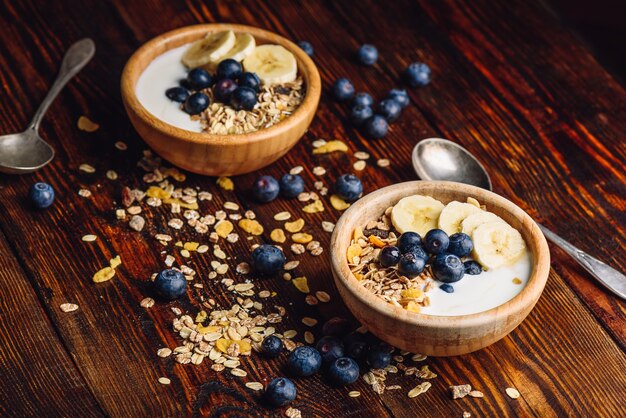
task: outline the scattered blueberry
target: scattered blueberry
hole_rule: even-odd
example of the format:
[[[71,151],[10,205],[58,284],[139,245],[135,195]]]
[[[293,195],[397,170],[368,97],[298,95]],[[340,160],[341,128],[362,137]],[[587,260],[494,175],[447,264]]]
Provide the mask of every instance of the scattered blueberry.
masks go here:
[[[237,88],[237,84],[231,79],[225,78],[227,79],[222,79],[216,82],[213,90],[215,101],[223,103],[229,103],[232,94]]]
[[[304,377],[313,375],[320,369],[322,362],[322,358],[319,352],[314,347],[308,346],[301,346],[293,350],[290,355],[288,361],[288,367],[295,375]]]
[[[311,43],[307,41],[302,40],[297,42],[297,45],[309,56],[313,56],[314,54],[314,49]]]
[[[358,177],[353,174],[344,174],[337,179],[335,183],[333,188],[334,192],[347,202],[352,202],[358,199],[363,191],[363,186],[361,182]]]
[[[187,281],[184,276],[183,273],[178,270],[172,269],[165,269],[159,273],[153,283],[156,293],[163,298],[169,300],[173,300],[182,296],[186,293]]]
[[[358,92],[360,93],[356,93],[352,101],[352,105],[355,106],[359,105],[362,106],[367,106],[371,107],[374,103],[374,101],[372,97],[369,93],[363,92]]]
[[[278,407],[286,405],[292,402],[296,396],[296,388],[293,382],[289,378],[280,377],[272,380],[267,386],[265,393],[265,397],[268,402],[274,406]]]
[[[452,285],[445,283],[444,283],[439,286],[439,288],[442,290],[447,293],[452,293],[454,292],[454,288]]]
[[[225,79],[229,79],[234,80],[242,73],[242,67],[240,63],[232,58],[227,58],[229,59],[222,60],[218,65],[216,73],[217,80]]]
[[[186,89],[182,87],[173,87],[166,90],[166,97],[175,102],[183,103],[189,96],[189,91]]]
[[[359,49],[357,55],[359,62],[364,65],[370,66],[375,64],[378,58],[378,53],[377,49],[374,45],[368,44],[363,44]]]
[[[251,256],[251,266],[256,273],[262,276],[271,276],[283,269],[286,259],[286,258],[282,251],[273,245],[263,244],[254,249]]]
[[[398,272],[402,275],[410,278],[415,277],[422,273],[425,270],[426,260],[422,258],[417,256],[414,253],[410,252],[401,255],[398,264]]]
[[[422,242],[421,236],[415,232],[405,232],[398,238],[397,245],[402,254],[410,251],[410,249],[416,246],[421,246]]]
[[[195,115],[200,113],[206,109],[209,104],[209,100],[208,96],[201,92],[197,92],[189,96],[184,103],[184,108],[187,113],[191,115]]]
[[[477,262],[473,260],[469,260],[464,262],[464,264],[465,274],[472,275],[477,275],[481,274],[483,270],[481,265]]]
[[[383,343],[379,343],[371,346],[368,352],[367,357],[367,361],[369,365],[373,368],[383,369],[389,365],[391,361],[391,353],[392,349],[387,345]]]
[[[362,125],[367,119],[371,117],[374,113],[371,107],[367,106],[359,105],[354,105],[350,110],[349,118],[353,125],[358,126]]]
[[[416,62],[409,65],[404,72],[403,76],[407,83],[412,87],[425,86],[430,82],[430,78],[431,70],[426,64]]]
[[[179,80],[179,86],[189,91],[193,91],[195,89],[188,80],[187,78],[184,78]]]
[[[213,84],[213,80],[210,74],[205,70],[201,68],[195,68],[190,71],[187,75],[187,81],[189,85],[195,90],[201,90],[209,87]]]
[[[449,245],[449,237],[443,230],[439,229],[432,229],[425,235],[424,240],[424,249],[430,254],[434,254],[434,255],[442,253],[446,251]]]
[[[262,176],[255,181],[252,187],[252,193],[257,201],[262,203],[266,203],[271,201],[275,199],[279,194],[280,188],[278,181],[271,176]]]
[[[274,335],[271,335],[264,338],[261,345],[263,353],[268,357],[274,358],[278,356],[282,351],[284,346],[281,339]]]
[[[300,175],[285,174],[281,178],[279,182],[280,187],[280,191],[283,196],[287,198],[294,198],[304,191],[304,181]]]
[[[29,193],[29,198],[32,203],[36,208],[40,209],[44,209],[52,205],[55,198],[55,194],[54,190],[51,185],[43,182],[37,182],[30,188]]]
[[[231,95],[230,102],[231,106],[238,110],[244,109],[247,110],[252,110],[257,102],[257,96],[255,90],[249,87],[243,87],[239,86],[233,91]]]
[[[459,257],[453,254],[445,253],[437,255],[437,256],[432,264],[432,272],[436,279],[445,283],[453,283],[459,281],[464,276],[465,270],[464,264]]]
[[[378,105],[376,109],[376,113],[382,116],[389,122],[393,122],[398,119],[401,113],[402,109],[401,105],[395,100],[391,99],[383,99]]]
[[[260,79],[256,73],[248,72],[244,72],[239,76],[237,80],[239,86],[252,88],[256,92],[258,93],[260,89],[260,83],[261,85]]]
[[[471,252],[473,248],[473,243],[471,239],[468,234],[462,233],[455,233],[449,237],[449,245],[447,251],[459,257],[463,257],[468,256]]]
[[[401,254],[399,248],[395,246],[384,246],[380,252],[378,258],[379,262],[382,267],[390,267],[396,265],[398,262]]]
[[[363,123],[363,131],[366,136],[372,139],[380,139],[386,135],[389,127],[387,120],[382,116],[378,115],[374,115],[367,119]]]
[[[322,327],[322,332],[323,336],[333,336],[339,338],[343,336],[348,332],[350,328],[350,324],[347,319],[338,316],[330,319],[325,322]]]
[[[338,386],[348,385],[355,382],[360,377],[360,370],[356,361],[348,357],[341,357],[332,362],[327,372],[327,376],[330,382]]]
[[[410,100],[407,91],[403,89],[393,89],[388,92],[387,98],[390,99],[394,100],[400,104],[401,108],[404,108],[409,105]]]
[[[355,90],[354,85],[346,78],[340,78],[336,80],[331,89],[332,94],[335,99],[336,100],[341,102],[350,100],[354,96]]]
[[[360,361],[364,360],[366,355],[369,348],[369,345],[365,336],[361,333],[357,332],[354,332],[350,334],[343,340],[345,349],[345,354],[349,357],[354,359]]]
[[[324,336],[317,342],[316,346],[317,350],[321,356],[324,365],[328,365],[332,363],[336,359],[344,356],[344,347],[343,342],[339,339],[335,337],[331,336]]]

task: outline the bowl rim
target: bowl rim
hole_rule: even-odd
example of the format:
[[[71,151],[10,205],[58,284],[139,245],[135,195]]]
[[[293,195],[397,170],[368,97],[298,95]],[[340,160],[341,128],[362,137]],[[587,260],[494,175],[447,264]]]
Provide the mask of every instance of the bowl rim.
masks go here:
[[[163,33],[142,44],[132,55],[127,62],[122,72],[121,81],[121,93],[128,110],[133,112],[146,124],[163,134],[176,137],[186,141],[202,144],[238,147],[244,145],[269,139],[284,134],[306,118],[308,113],[315,110],[321,94],[321,80],[319,72],[314,62],[303,50],[290,40],[269,30],[246,25],[225,23],[209,23],[185,26]],[[147,67],[156,57],[152,58],[148,63],[142,66],[143,61],[156,48],[164,48],[163,53],[185,44],[180,41],[191,34],[216,32],[224,30],[231,30],[236,33],[246,32],[252,34],[256,38],[260,38],[281,45],[295,55],[300,75],[304,80],[306,88],[305,97],[293,114],[270,127],[247,133],[221,135],[190,131],[171,125],[155,116],[146,109],[137,98],[135,88],[137,82]]]
[[[507,317],[523,311],[527,308],[527,304],[521,302],[527,299],[533,301],[533,306],[541,294],[548,278],[550,266],[550,255],[546,239],[534,220],[522,209],[507,199],[493,192],[474,186],[456,182],[444,181],[423,181],[419,180],[399,183],[384,187],[368,194],[350,206],[339,219],[331,236],[330,249],[330,260],[334,278],[336,282],[340,281],[347,290],[362,303],[384,316],[396,318],[402,322],[421,327],[434,328],[454,328],[480,326],[492,321],[497,317]],[[497,201],[499,206],[522,217],[522,223],[530,227],[529,235],[537,237],[537,254],[531,254],[533,266],[528,282],[518,294],[508,301],[485,311],[463,315],[452,315],[448,316],[409,312],[404,309],[385,302],[359,284],[358,280],[350,270],[346,259],[345,254],[337,254],[339,234],[346,226],[348,220],[361,212],[363,208],[382,197],[388,192],[400,189],[411,189],[411,194],[419,193],[412,190],[418,185],[446,188],[452,185],[468,191],[468,195],[477,198],[481,203],[485,201],[484,197],[488,197]],[[342,271],[348,271],[347,277]],[[411,195],[407,192],[405,196]]]

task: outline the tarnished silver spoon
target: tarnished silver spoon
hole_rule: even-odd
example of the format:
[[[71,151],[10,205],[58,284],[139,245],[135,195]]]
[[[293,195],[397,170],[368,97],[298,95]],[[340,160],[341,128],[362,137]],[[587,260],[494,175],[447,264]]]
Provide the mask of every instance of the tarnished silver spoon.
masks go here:
[[[439,138],[430,138],[420,141],[415,147],[412,154],[413,166],[418,176],[424,180],[431,180],[454,181],[474,185],[492,191],[492,184],[487,172],[481,163],[467,150],[454,142]],[[547,239],[565,251],[571,256],[596,279],[612,292],[623,299],[626,299],[626,276],[599,260],[579,249],[543,226],[537,223]]]
[[[58,76],[47,95],[41,104],[27,129],[21,133],[0,136],[0,172],[12,174],[20,174],[32,172],[48,164],[54,158],[54,149],[38,135],[38,129],[41,121],[49,106],[69,80],[75,75],[88,63],[95,53],[95,45],[91,39],[85,38],[72,45],[64,56]]]

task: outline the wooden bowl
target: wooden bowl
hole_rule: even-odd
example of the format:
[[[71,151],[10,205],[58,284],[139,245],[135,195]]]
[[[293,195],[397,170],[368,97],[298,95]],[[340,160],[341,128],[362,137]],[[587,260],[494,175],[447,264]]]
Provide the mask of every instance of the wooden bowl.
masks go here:
[[[546,283],[550,265],[550,256],[545,238],[532,218],[516,205],[501,196],[480,188],[455,182],[426,181],[414,181],[389,186],[369,194],[354,203],[341,217],[337,223],[331,239],[331,264],[336,285],[344,301],[355,317],[375,335],[387,343],[406,351],[434,356],[450,356],[466,354],[481,349],[503,338],[521,323],[532,309],[539,298]],[[437,316],[410,312],[385,302],[364,288],[351,272],[346,259],[346,254],[354,229],[376,219],[389,207],[394,205],[402,198],[414,194],[429,195],[445,203],[455,200],[466,202],[467,197],[474,197],[490,211],[500,216],[521,233],[531,254],[533,265],[530,278],[521,292],[508,302],[484,312],[457,316]]]
[[[270,164],[282,156],[293,147],[306,131],[314,116],[318,105],[321,92],[321,82],[319,73],[314,63],[296,44],[274,33],[250,26],[231,24],[203,24],[185,27],[160,35],[140,47],[128,61],[122,73],[121,90],[124,105],[133,125],[143,139],[161,156],[176,166],[195,173],[215,176],[240,174],[254,171]],[[216,135],[189,131],[169,125],[148,112],[139,101],[135,93],[136,83],[145,69],[155,58],[169,50],[198,40],[209,32],[232,30],[236,33],[247,32],[254,36],[258,44],[272,43],[281,45],[294,54],[297,60],[298,70],[304,81],[306,92],[304,100],[293,114],[273,126],[252,133],[231,135]]]

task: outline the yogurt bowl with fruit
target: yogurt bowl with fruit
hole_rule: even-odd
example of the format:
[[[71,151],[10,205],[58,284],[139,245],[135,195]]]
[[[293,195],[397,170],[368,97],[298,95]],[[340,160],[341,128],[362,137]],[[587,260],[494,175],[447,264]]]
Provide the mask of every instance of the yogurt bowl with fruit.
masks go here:
[[[549,254],[545,239],[532,219],[513,203],[491,192],[464,184],[448,182],[409,182],[383,188],[360,199],[347,210],[337,224],[331,240],[331,259],[334,278],[339,291],[350,310],[373,334],[393,345],[408,351],[437,356],[459,355],[478,350],[504,337],[526,317],[537,301],[546,282],[549,270]]]
[[[187,27],[163,34],[139,48],[127,63],[122,76],[122,98],[132,123],[144,140],[160,155],[177,166],[196,173],[211,175],[231,175],[253,171],[271,163],[288,151],[305,132],[315,113],[321,92],[320,77],[314,63],[298,46],[286,39],[268,31],[243,25],[208,24]]]

